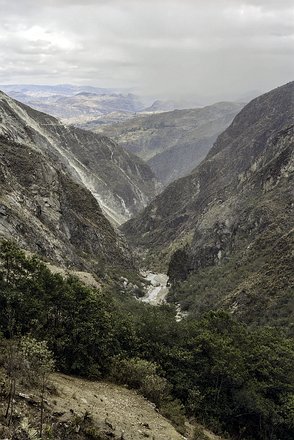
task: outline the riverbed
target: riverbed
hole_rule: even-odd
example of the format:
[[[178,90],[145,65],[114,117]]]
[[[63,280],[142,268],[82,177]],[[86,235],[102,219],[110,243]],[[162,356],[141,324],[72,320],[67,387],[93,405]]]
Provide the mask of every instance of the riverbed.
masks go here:
[[[150,272],[142,272],[143,277],[150,282],[146,289],[146,293],[144,297],[142,297],[141,301],[154,305],[159,305],[164,303],[167,295],[169,291],[168,282],[168,277],[166,274]]]

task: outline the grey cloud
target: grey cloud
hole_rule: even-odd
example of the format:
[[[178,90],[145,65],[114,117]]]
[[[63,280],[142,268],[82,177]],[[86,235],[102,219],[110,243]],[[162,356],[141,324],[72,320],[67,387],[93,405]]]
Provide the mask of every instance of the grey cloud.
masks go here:
[[[253,89],[265,90],[292,79],[294,70],[294,1],[282,0],[88,0],[43,0],[39,2],[32,0],[0,0],[1,21],[0,26],[0,54],[2,62],[0,77],[1,83],[16,82],[54,83],[59,82],[86,83],[104,87],[136,87],[144,93],[165,97],[173,97],[189,95],[203,95],[205,99],[228,99]]]

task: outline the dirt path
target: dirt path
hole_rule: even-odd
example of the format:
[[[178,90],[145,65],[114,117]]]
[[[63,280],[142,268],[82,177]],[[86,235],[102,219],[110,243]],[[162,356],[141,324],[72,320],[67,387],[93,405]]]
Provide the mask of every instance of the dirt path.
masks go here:
[[[59,412],[66,412],[64,418],[72,414],[83,415],[86,411],[90,412],[96,425],[99,427],[112,431],[115,435],[119,437],[123,434],[124,440],[139,440],[144,438],[148,438],[156,440],[183,440],[184,438],[173,427],[169,421],[156,412],[153,405],[141,396],[130,390],[113,384],[102,382],[93,382],[58,374],[53,374],[52,380],[58,391],[58,396],[54,398],[54,411]]]

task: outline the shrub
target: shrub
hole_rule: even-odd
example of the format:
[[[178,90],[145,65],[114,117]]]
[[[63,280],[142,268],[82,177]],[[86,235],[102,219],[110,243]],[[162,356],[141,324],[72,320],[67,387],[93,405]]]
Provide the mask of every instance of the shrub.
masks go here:
[[[163,400],[167,398],[171,390],[171,387],[165,378],[159,376],[157,373],[158,366],[154,363],[142,359],[136,358],[126,359],[116,358],[113,362],[111,372],[112,379],[121,384],[125,384],[132,388],[139,390],[143,395],[154,403],[159,407]]]
[[[209,437],[204,433],[202,428],[199,426],[195,426],[193,432],[193,440],[209,440]]]
[[[24,381],[29,385],[42,385],[46,378],[54,369],[54,361],[52,353],[48,350],[46,341],[38,341],[31,337],[27,336],[22,338],[20,344],[20,354],[23,360],[23,366],[22,370],[23,376]]]
[[[156,374],[157,365],[153,363],[142,359],[137,358],[125,359],[119,357],[114,359],[112,363],[111,374],[112,378],[117,382],[121,384],[125,384],[133,388],[137,389],[141,387],[143,379],[148,375]]]
[[[153,402],[158,406],[161,407],[162,402],[168,397],[171,391],[171,387],[165,378],[161,377],[156,374],[151,374],[153,375],[148,375],[143,378],[140,390],[144,396]]]
[[[171,421],[172,423],[178,431],[179,432],[184,435],[186,431],[185,426],[185,415],[184,408],[180,401],[177,399],[175,400],[169,399],[165,401],[161,404],[160,410],[161,414]]]

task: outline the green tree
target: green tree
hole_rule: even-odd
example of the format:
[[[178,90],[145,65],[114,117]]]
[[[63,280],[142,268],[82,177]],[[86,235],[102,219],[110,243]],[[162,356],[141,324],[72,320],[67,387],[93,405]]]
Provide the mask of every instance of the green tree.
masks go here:
[[[40,425],[39,435],[41,439],[43,434],[44,404],[45,388],[48,383],[49,375],[54,371],[55,363],[53,356],[50,350],[49,350],[45,341],[39,341],[29,336],[21,338],[20,345],[20,354],[22,358],[22,368],[23,378],[28,382],[39,386],[41,391]]]

